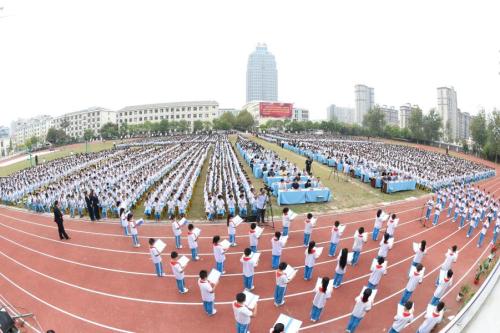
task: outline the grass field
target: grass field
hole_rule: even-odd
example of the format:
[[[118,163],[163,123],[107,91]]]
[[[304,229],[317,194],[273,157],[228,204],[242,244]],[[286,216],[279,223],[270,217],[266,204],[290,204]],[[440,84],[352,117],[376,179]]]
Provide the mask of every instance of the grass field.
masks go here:
[[[45,155],[39,156],[39,163],[42,163],[44,161],[48,161],[67,156],[71,154],[71,152],[76,153],[81,153],[86,151],[85,143],[78,143],[80,144],[67,145],[69,146],[56,147],[54,152]],[[25,156],[25,160],[0,168],[0,176],[7,176],[17,171],[30,167],[30,161],[28,160],[28,156]],[[112,148],[115,141],[106,141],[102,142],[88,142],[88,152],[97,152],[103,150]],[[32,157],[34,162],[34,156],[37,153],[33,153]]]

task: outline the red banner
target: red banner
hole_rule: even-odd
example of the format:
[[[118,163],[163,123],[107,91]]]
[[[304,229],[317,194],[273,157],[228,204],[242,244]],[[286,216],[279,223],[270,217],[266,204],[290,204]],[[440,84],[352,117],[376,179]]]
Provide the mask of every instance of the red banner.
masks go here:
[[[267,103],[263,102],[259,104],[260,117],[287,118],[291,118],[292,114],[293,104],[291,103]]]

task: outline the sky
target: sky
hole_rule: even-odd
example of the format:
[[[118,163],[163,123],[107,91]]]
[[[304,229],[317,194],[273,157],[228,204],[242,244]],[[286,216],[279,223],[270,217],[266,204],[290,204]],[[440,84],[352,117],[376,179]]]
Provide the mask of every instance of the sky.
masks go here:
[[[359,1],[205,0],[198,1],[56,0],[0,0],[0,64],[0,125],[9,125],[13,119],[44,114],[55,116],[93,106],[101,106],[116,110],[128,105],[197,100],[216,100],[221,108],[241,108],[245,103],[247,57],[259,42],[265,42],[277,60],[279,100],[309,109],[312,119],[326,118],[326,108],[331,104],[354,107],[354,84],[365,84],[375,88],[375,103],[398,107],[405,103],[419,104],[425,111],[437,105],[437,86],[452,86],[457,90],[459,109],[475,114],[479,108],[500,108],[500,27],[498,23],[499,1],[429,1],[379,0]]]

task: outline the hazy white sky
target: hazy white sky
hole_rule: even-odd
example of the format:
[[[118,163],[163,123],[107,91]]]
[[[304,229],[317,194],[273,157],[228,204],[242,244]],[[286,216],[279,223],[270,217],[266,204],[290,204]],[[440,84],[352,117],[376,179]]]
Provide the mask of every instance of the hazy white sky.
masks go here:
[[[500,48],[499,1],[401,1],[290,1],[264,0],[240,1],[202,0],[198,1],[52,0],[0,0],[0,5],[5,7],[0,19],[0,124],[8,125],[15,118],[43,114],[57,115],[94,106],[100,106],[117,109],[127,105],[190,100],[217,100],[221,107],[241,107],[245,102],[245,78],[247,58],[258,42],[265,42],[277,58],[279,83],[279,99],[310,109],[313,119],[325,118],[327,105],[354,106],[354,84],[362,83],[375,87],[375,103],[397,106],[409,102],[419,104],[426,110],[436,105],[437,86],[454,86],[457,91],[459,108],[474,113],[480,108],[500,107]]]

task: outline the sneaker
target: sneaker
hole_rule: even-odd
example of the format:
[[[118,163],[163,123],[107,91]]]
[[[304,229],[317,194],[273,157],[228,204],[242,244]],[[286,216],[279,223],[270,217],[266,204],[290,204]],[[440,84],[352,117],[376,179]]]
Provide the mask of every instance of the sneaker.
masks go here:
[[[178,248],[178,249],[182,249],[183,247],[181,244]]]
[[[224,271],[220,274],[226,274],[226,271]]]
[[[167,276],[166,273],[161,273],[163,274],[160,276],[165,277]]]
[[[200,257],[198,256],[194,259],[196,260],[200,260]]]
[[[140,246],[136,244],[132,246],[135,248],[138,248]]]
[[[250,291],[254,290],[255,288],[255,286],[252,286],[250,289]]]
[[[182,291],[183,294],[188,292],[190,290],[188,288],[184,288],[183,293]]]
[[[217,312],[216,308],[215,310],[214,308],[212,312],[210,315],[210,316],[214,316]]]
[[[283,300],[282,303],[278,304],[281,306],[285,304],[285,300]]]
[[[279,307],[280,306],[276,303],[274,303],[275,307]]]
[[[314,323],[318,320],[313,319],[311,319],[309,320]]]

